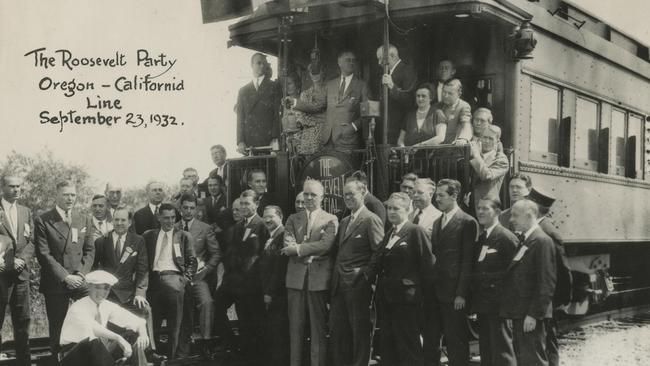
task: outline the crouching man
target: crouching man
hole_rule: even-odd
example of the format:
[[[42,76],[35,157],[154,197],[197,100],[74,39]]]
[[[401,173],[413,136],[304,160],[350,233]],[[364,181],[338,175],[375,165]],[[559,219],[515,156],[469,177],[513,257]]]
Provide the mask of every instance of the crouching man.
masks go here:
[[[63,323],[60,340],[61,348],[61,366],[92,365],[115,365],[117,360],[120,364],[136,365],[146,365],[144,351],[149,345],[145,320],[114,303],[107,300],[111,287],[119,281],[114,275],[102,270],[97,270],[86,275],[86,282],[88,286],[88,296],[82,298],[71,305]]]

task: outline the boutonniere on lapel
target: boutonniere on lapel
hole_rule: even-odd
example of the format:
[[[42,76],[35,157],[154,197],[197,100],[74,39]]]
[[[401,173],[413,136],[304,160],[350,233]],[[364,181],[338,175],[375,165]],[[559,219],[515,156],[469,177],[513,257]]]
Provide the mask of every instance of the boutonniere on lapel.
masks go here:
[[[242,240],[247,240],[247,239],[251,234],[251,228],[246,228],[244,235]]]
[[[516,255],[513,259],[515,262],[520,260],[528,249],[529,248],[525,245],[522,245]]]
[[[120,258],[120,263],[124,263],[131,255],[134,255],[138,253],[136,251],[135,253],[131,247],[126,247],[123,254],[121,260]]]
[[[30,237],[31,233],[31,229],[28,223],[25,223],[24,226],[24,236],[26,237]]]
[[[183,256],[181,254],[180,246],[180,242],[179,244],[178,242],[173,244],[173,248],[174,250],[175,256],[179,257]]]

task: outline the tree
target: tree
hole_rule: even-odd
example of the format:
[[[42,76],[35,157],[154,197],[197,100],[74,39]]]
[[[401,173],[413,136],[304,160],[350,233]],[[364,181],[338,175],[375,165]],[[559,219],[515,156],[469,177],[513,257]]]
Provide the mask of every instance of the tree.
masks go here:
[[[75,183],[77,188],[77,202],[76,207],[83,209],[87,207],[92,195],[91,178],[85,167],[78,165],[63,162],[55,157],[51,150],[46,148],[32,157],[15,151],[11,152],[0,166],[0,172],[14,174],[23,178],[23,186],[21,203],[30,208],[36,214],[53,207],[56,194],[56,183],[65,180],[69,180]]]

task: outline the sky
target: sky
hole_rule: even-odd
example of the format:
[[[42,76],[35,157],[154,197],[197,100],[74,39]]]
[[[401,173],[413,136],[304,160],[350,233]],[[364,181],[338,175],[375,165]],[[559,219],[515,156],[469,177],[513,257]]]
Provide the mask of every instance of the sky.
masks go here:
[[[85,1],[59,0],[37,1],[3,0],[0,4],[0,109],[2,132],[0,136],[0,160],[13,150],[32,155],[47,147],[61,160],[85,166],[94,179],[92,183],[100,191],[108,179],[126,187],[143,185],[152,178],[171,184],[176,184],[184,168],[191,166],[197,169],[202,180],[213,167],[209,154],[210,145],[219,144],[225,145],[230,157],[239,156],[235,151],[235,115],[233,111],[238,89],[250,80],[249,58],[253,51],[227,46],[229,22],[202,24],[199,0],[139,0]],[[645,43],[650,45],[650,24],[645,18],[650,12],[650,2],[643,0],[572,0]],[[131,81],[134,76],[143,77],[148,74],[160,82],[183,82],[183,90],[167,92],[117,91],[114,82],[121,77]],[[61,133],[58,124],[49,123],[51,117],[72,110],[78,115],[122,116],[118,123],[111,126],[65,125]],[[72,58],[101,58],[107,61],[122,53],[124,65],[112,67],[75,65],[73,59],[63,64],[64,48]],[[174,116],[178,126],[159,127],[152,124],[133,127],[124,123],[128,113],[133,113],[132,122],[140,113],[145,121],[160,115]],[[55,82],[71,81],[79,83],[93,82],[94,90],[76,91],[73,96],[64,96],[65,91],[54,87]],[[38,66],[33,54],[25,56],[28,52],[45,47]],[[90,108],[100,98],[113,108]],[[48,117],[40,118],[44,110]],[[138,66],[138,55],[142,56]]]

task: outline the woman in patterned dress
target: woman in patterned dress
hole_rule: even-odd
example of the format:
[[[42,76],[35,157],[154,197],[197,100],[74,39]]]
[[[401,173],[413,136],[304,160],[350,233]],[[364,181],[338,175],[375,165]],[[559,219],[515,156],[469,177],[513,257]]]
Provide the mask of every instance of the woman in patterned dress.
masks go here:
[[[313,75],[311,67],[308,67],[308,74],[312,82],[312,86],[308,89],[302,92],[299,99],[293,103],[293,112],[296,118],[296,121],[300,129],[295,136],[296,149],[298,154],[306,155],[310,155],[319,151],[322,147],[319,136],[323,125],[325,123],[326,89],[324,81],[324,73],[322,70]]]

